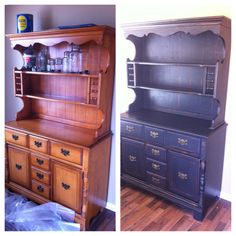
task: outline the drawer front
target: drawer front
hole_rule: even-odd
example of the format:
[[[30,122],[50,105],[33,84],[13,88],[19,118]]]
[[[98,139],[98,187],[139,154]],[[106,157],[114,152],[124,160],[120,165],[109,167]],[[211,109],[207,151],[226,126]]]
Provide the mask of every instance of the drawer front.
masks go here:
[[[32,191],[38,194],[39,194],[44,197],[48,199],[50,199],[50,187],[47,186],[37,181],[33,180],[32,181]]]
[[[166,187],[166,178],[149,172],[148,171],[146,175],[147,177],[147,182],[152,185],[156,187],[163,188],[165,189]]]
[[[166,149],[151,145],[147,144],[145,148],[146,155],[152,158],[153,159],[158,160],[156,161],[166,162]]]
[[[31,153],[31,165],[36,166],[34,167],[38,167],[45,170],[49,170],[50,168],[49,162],[49,158],[41,156],[42,155],[39,155]]]
[[[167,132],[166,139],[166,143],[168,146],[180,149],[193,153],[199,154],[200,152],[200,145],[201,141],[200,138],[195,137],[186,135],[183,135],[179,133],[169,132]]]
[[[143,125],[135,123],[123,121],[121,121],[121,134],[124,135],[136,138],[143,139]]]
[[[43,171],[39,169],[32,167],[31,168],[31,175],[32,179],[34,179],[38,181],[47,185],[51,184],[50,183],[50,173],[48,172]]]
[[[26,134],[19,132],[11,130],[6,129],[5,134],[6,141],[12,143],[26,147],[27,145],[27,134]]]
[[[123,172],[131,175],[140,179],[145,179],[145,161],[144,148],[144,144],[145,143],[132,140],[126,138],[122,138],[121,146],[122,166],[122,170]]]
[[[164,130],[158,129],[153,127],[147,126],[145,126],[145,140],[150,143],[155,144],[164,144]]]
[[[168,185],[169,190],[173,192],[183,196],[197,202],[199,199],[199,182],[200,160],[189,156],[174,152],[168,152],[168,175],[169,187]]]
[[[53,200],[66,206],[73,209],[77,212],[79,213],[81,212],[82,200],[82,171],[78,170],[72,169],[67,166],[55,163],[53,163]]]
[[[147,158],[146,161],[146,167],[147,171],[149,171],[153,173],[157,174],[164,177],[166,176],[166,164],[152,160],[152,159]]]
[[[29,138],[30,142],[29,140],[30,145],[30,149],[32,149],[40,152],[47,153],[48,153],[48,140],[46,139],[40,138],[35,136],[31,136],[31,134]]]
[[[9,147],[8,148],[8,154],[9,174],[9,179],[14,182],[19,184],[24,187],[29,188],[30,182],[29,167],[29,154],[28,152],[17,148]]]
[[[72,147],[72,146],[59,143],[55,142],[51,142],[51,155],[77,164],[82,165],[82,149],[80,148]]]

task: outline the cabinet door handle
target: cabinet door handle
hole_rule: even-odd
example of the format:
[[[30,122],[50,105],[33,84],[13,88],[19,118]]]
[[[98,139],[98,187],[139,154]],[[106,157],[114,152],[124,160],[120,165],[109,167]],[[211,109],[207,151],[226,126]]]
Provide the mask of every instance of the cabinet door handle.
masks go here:
[[[160,155],[160,150],[156,149],[152,149],[151,151],[154,156],[156,156]]]
[[[187,139],[179,138],[178,139],[178,143],[183,146],[187,146],[188,144],[188,140]]]
[[[34,141],[34,144],[37,148],[42,147],[42,142],[36,141]]]
[[[37,189],[39,192],[44,192],[44,187],[40,185],[39,186],[38,184]]]
[[[136,156],[129,155],[129,159],[131,162],[135,162],[136,160]]]
[[[61,148],[61,153],[65,156],[69,156],[70,155],[70,151],[65,149]]]
[[[160,165],[155,163],[152,163],[152,168],[156,170],[160,170]]]
[[[134,131],[134,127],[129,125],[126,125],[126,130],[129,132],[133,132]]]
[[[39,179],[43,179],[44,177],[44,175],[40,173],[37,172],[36,175]]]
[[[178,178],[182,179],[183,180],[187,180],[188,179],[188,175],[186,173],[178,172]]]
[[[12,137],[16,142],[19,138],[19,136],[14,134],[12,134]]]
[[[36,158],[36,160],[39,165],[43,165],[44,161],[40,159]]]
[[[18,164],[15,165],[16,169],[18,169],[18,170],[22,169],[22,165]]]
[[[66,184],[63,182],[61,184],[64,189],[66,190],[70,189],[70,185]]]
[[[155,139],[156,138],[158,138],[159,134],[157,131],[150,131],[150,136]]]

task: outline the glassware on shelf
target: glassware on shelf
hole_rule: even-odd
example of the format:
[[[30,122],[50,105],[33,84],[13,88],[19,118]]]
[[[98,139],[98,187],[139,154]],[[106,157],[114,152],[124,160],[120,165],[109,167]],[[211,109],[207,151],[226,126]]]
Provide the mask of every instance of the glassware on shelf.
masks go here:
[[[55,60],[51,58],[49,61],[50,67],[50,72],[54,72],[55,70]]]
[[[41,72],[47,71],[47,48],[45,48],[47,47],[43,48],[40,52],[38,56],[38,71],[43,71]]]
[[[70,67],[71,71],[69,72],[78,73],[82,73],[82,53],[79,46],[80,45],[72,44],[72,51],[70,52],[70,56],[69,65],[71,62],[71,69]]]
[[[50,59],[48,59],[47,62],[47,72],[50,72],[51,70]]]
[[[60,58],[56,58],[55,61],[55,71],[57,72],[61,72],[62,70],[62,59]]]
[[[70,52],[69,51],[65,51],[64,53],[63,64],[62,62],[63,66],[62,64],[62,70],[64,73],[71,72],[69,69],[69,58]]]
[[[23,53],[23,58],[24,62],[23,69],[28,70],[33,70],[31,69],[35,68],[36,64],[36,56],[34,52],[34,50],[31,44]]]

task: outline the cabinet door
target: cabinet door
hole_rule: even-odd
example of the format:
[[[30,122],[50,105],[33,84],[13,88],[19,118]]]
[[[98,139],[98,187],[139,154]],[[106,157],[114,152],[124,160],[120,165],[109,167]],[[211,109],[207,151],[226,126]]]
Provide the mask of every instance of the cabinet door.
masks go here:
[[[175,152],[168,152],[168,180],[169,182],[168,186],[169,190],[197,202],[199,199],[199,182],[200,160],[192,157]]]
[[[19,184],[24,187],[29,188],[30,183],[29,178],[29,154],[28,152],[17,148],[9,147],[8,148],[8,153],[9,173],[9,179],[14,182]]]
[[[78,169],[73,169],[66,165],[53,162],[53,186],[52,184],[53,192],[53,200],[66,206],[75,210],[75,211],[79,213],[81,212],[82,200],[82,171]]]
[[[121,148],[122,162],[122,171],[135,177],[142,179],[144,179],[145,173],[145,168],[146,168],[145,164],[144,147],[144,143],[125,138],[122,138]]]

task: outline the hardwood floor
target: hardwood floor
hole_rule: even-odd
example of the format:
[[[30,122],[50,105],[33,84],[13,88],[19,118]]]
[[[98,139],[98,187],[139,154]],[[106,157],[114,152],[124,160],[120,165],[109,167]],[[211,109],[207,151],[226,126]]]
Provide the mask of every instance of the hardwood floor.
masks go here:
[[[192,212],[182,208],[178,207],[170,202],[157,197],[149,193],[145,193],[140,190],[126,186],[121,187],[121,230],[124,231],[231,231],[231,203],[222,199],[219,200],[209,209],[204,221],[200,222],[195,220],[192,215]]]

